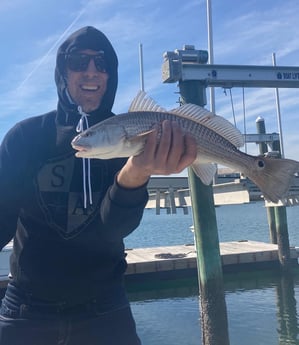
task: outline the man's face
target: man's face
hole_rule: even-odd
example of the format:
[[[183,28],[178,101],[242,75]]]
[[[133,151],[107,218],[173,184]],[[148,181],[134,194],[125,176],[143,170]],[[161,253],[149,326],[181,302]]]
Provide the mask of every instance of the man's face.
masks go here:
[[[90,59],[89,63],[83,71],[75,71],[70,68],[67,63],[67,87],[70,95],[72,99],[76,104],[81,106],[83,111],[87,113],[91,112],[97,109],[100,105],[107,88],[107,83],[109,76],[105,71],[99,71],[96,67],[94,60]],[[78,52],[78,54],[84,54],[94,56],[99,53],[93,50],[88,49]]]

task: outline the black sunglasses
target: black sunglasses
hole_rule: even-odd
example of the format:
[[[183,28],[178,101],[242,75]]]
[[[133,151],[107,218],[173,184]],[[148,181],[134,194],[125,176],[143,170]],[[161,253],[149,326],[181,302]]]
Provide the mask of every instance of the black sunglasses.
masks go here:
[[[102,53],[94,55],[92,55],[81,53],[72,53],[74,54],[69,54],[65,55],[66,64],[68,68],[72,71],[79,72],[86,71],[88,67],[91,60],[93,60],[96,68],[99,72],[106,73],[107,71],[107,66],[103,56],[104,54]]]

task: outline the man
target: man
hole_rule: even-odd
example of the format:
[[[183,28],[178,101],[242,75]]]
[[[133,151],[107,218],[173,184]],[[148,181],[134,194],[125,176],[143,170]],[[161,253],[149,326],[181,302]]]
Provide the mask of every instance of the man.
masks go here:
[[[149,136],[143,154],[127,159],[99,160],[82,160],[75,157],[70,142],[78,132],[113,115],[111,111],[117,86],[117,57],[111,44],[103,33],[92,27],[84,27],[71,35],[58,49],[55,76],[58,93],[58,109],[43,115],[27,119],[16,124],[5,137],[0,148],[0,243],[1,249],[14,238],[13,252],[10,263],[12,276],[0,309],[0,345],[43,345],[66,344],[136,345],[140,343],[123,284],[123,277],[126,267],[123,239],[139,225],[148,196],[146,186],[151,174],[167,174],[179,172],[192,163],[196,156],[196,145],[193,139],[184,135],[175,123],[166,122],[162,123],[162,136],[158,142],[156,131]]]

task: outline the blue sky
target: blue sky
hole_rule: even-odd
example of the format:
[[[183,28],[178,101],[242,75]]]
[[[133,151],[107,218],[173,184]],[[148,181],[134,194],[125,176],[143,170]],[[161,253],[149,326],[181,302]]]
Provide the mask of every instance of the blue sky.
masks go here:
[[[145,88],[149,95],[166,108],[176,107],[178,88],[176,84],[162,84],[161,71],[164,52],[182,48],[184,44],[193,44],[198,49],[208,49],[206,9],[206,0],[133,0],[129,1],[115,0],[54,0],[39,3],[35,0],[0,0],[0,34],[2,45],[0,57],[0,141],[11,125],[24,118],[40,114],[55,109],[57,101],[54,79],[54,66],[57,47],[71,32],[85,25],[93,25],[100,29],[109,37],[117,52],[119,59],[119,85],[115,105],[113,109],[116,113],[127,111],[129,104],[140,88],[139,61],[139,43],[143,44],[143,53]],[[272,65],[272,53],[276,54],[277,65],[292,66],[299,66],[299,27],[298,23],[299,5],[298,0],[250,0],[246,1],[234,0],[214,0],[212,4],[214,64],[256,65]],[[274,89],[245,88],[244,92],[245,98],[246,132],[255,133],[255,121],[258,116],[265,117],[267,132],[278,132]],[[298,133],[299,89],[279,89],[285,156],[299,160]],[[233,122],[231,99],[229,94],[219,87],[216,91],[216,112]],[[232,88],[233,102],[238,126],[242,131],[244,127],[243,116],[242,88]],[[249,144],[248,152],[257,154],[258,150],[255,144]]]

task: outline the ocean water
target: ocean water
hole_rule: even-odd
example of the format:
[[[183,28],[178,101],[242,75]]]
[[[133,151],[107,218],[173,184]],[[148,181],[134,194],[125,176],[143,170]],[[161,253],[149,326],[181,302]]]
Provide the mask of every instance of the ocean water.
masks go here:
[[[189,227],[193,225],[192,215],[190,209],[188,214],[184,215],[182,209],[178,209],[176,214],[167,214],[166,210],[162,210],[160,215],[156,215],[154,209],[146,209],[144,215],[143,219],[139,227],[124,240],[127,248],[151,247],[184,244],[194,242],[193,235]],[[251,240],[269,242],[269,228],[267,218],[267,212],[263,202],[251,202],[251,203],[239,205],[228,205],[216,207],[216,212],[219,240],[223,242],[248,239],[246,240]],[[290,245],[299,246],[299,205],[292,207],[287,207],[287,216]]]
[[[297,301],[299,297],[299,270],[295,269],[291,277],[268,271],[225,275],[224,280],[230,343],[230,345],[277,345],[299,344],[298,310]],[[163,285],[158,283],[143,291],[129,291],[129,296],[140,337],[143,345],[197,345],[202,344],[201,335],[201,322],[199,290],[196,278],[190,280],[170,281]],[[184,215],[181,209],[176,214],[170,215],[161,210],[161,215],[155,215],[155,210],[146,210],[141,224],[138,229],[127,238],[125,242],[127,248],[159,246],[193,243],[194,239],[190,227],[193,223],[191,214]],[[269,242],[269,234],[266,210],[262,201],[243,205],[229,205],[216,208],[216,212],[219,236],[220,242],[246,239]],[[294,246],[299,246],[299,206],[287,208],[288,225],[290,244]]]

